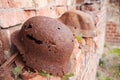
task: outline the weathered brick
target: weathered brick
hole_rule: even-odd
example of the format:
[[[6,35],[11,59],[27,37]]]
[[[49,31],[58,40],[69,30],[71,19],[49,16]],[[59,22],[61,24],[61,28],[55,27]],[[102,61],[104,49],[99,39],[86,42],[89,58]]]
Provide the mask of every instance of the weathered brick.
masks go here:
[[[117,32],[117,24],[116,24],[113,22],[107,22],[106,35],[106,40],[107,44],[112,45],[110,44],[118,46],[119,44],[120,46],[119,42],[120,44],[120,40],[119,36],[120,34],[118,33]]]
[[[48,5],[48,1],[46,0],[34,0],[34,3],[35,7],[39,7],[38,8],[47,6]]]
[[[33,1],[31,0],[8,0],[9,7],[14,8],[20,8],[33,7]]]
[[[76,0],[76,2],[77,4],[83,2],[85,0]]]
[[[49,9],[40,9],[38,10],[37,10],[36,14],[42,16],[50,16],[50,14]]]
[[[67,5],[69,5],[69,6],[76,3],[75,0],[67,0]]]
[[[17,24],[22,23],[24,19],[24,15],[22,10],[20,9],[21,10],[9,9],[1,9],[0,12],[0,25],[2,28],[6,28]]]
[[[29,19],[31,17],[35,16],[35,11],[33,10],[24,10],[25,20]]]
[[[120,34],[118,34],[114,35],[118,38],[120,38]]]
[[[8,8],[9,7],[8,0],[0,0],[0,8]]]
[[[60,15],[64,13],[66,10],[67,12],[67,7],[56,7],[56,11],[58,15]]]
[[[56,0],[56,5],[63,5],[63,6],[67,5],[67,0]]]
[[[51,8],[42,8],[36,11],[36,13],[37,16],[43,16],[52,17],[53,18],[57,16],[55,15],[57,15],[55,11],[50,9]]]

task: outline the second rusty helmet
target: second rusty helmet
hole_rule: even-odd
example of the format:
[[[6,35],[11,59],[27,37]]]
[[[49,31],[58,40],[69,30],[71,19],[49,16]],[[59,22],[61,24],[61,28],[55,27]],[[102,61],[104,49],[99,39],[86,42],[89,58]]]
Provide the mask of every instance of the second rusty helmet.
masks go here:
[[[76,10],[71,10],[73,11],[69,10],[71,11],[67,11],[61,15],[58,19],[60,21],[69,27],[73,33],[74,36],[77,36],[82,35],[84,37],[95,37],[96,35],[96,29],[95,25],[94,20],[91,16],[90,14],[89,16],[89,14],[82,11]]]

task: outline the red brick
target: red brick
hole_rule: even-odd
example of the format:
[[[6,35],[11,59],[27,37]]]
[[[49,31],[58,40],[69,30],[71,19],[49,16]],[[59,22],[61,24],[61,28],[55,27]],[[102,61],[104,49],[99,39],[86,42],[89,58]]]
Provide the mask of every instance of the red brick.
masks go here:
[[[115,23],[111,22],[107,22],[107,26],[109,26],[111,28],[115,28],[117,25]]]
[[[24,11],[25,19],[25,20],[29,19],[31,17],[35,16],[35,11],[31,10],[26,10]]]
[[[112,30],[111,33],[114,34],[116,33],[116,30]]]
[[[48,9],[50,8],[40,8],[42,9],[37,10],[36,15],[39,16],[43,16],[52,17],[56,17],[56,12],[53,10]]]
[[[49,4],[50,3],[53,1],[53,0],[47,0]],[[55,2],[56,1],[54,1],[54,2]]]
[[[0,0],[0,8],[8,8],[9,7],[8,0]]]
[[[111,32],[111,30],[107,29],[106,31],[107,33],[105,34],[110,34]]]
[[[107,28],[106,32],[107,30],[106,35],[106,39],[107,43],[111,45],[111,44],[114,45],[119,45],[120,41],[119,34],[120,36],[120,34],[117,33],[117,24],[113,22],[107,22]],[[118,43],[118,44],[115,43],[119,42]]]
[[[20,8],[33,7],[33,1],[31,0],[8,0],[9,4],[9,7],[14,8]]]
[[[56,0],[56,5],[67,5],[67,0]]]
[[[76,3],[75,0],[67,0],[67,5],[69,5],[69,6]]]
[[[24,18],[24,15],[22,10],[8,9],[1,9],[0,12],[0,26],[4,28],[8,28],[7,27],[15,25],[23,22]]]
[[[56,10],[57,14],[60,15],[64,13],[66,10],[67,12],[67,8],[65,7],[57,7]]]
[[[115,36],[119,38],[120,38],[120,34],[116,34]]]
[[[44,7],[48,5],[48,1],[46,0],[34,0],[35,7]]]

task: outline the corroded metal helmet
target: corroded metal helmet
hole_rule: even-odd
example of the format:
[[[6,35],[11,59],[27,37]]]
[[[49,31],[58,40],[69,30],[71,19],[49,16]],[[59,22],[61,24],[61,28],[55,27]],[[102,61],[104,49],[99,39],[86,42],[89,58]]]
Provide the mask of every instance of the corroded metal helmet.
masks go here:
[[[70,70],[70,57],[72,53],[74,45],[74,38],[72,33],[71,30],[62,23],[54,19],[46,17],[41,16],[37,16],[29,19],[24,23],[21,30],[16,32],[12,34],[12,40],[13,44],[17,46],[18,49],[23,56],[24,60],[26,61],[26,65],[30,67],[39,71],[42,70],[47,72],[53,75],[63,76],[65,74]]]
[[[61,15],[58,19],[60,21],[69,27],[73,33],[74,36],[77,36],[82,35],[84,37],[95,37],[96,35],[96,29],[95,25],[94,20],[91,16],[90,14],[89,16],[89,14],[82,11],[76,10],[71,10],[73,11],[69,10],[71,11],[67,11]]]

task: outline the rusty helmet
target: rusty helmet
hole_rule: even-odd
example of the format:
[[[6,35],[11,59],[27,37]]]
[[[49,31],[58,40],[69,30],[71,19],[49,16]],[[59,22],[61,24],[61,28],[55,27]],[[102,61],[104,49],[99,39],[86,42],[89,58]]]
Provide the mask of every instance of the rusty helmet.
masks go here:
[[[68,73],[68,72],[70,68],[70,64],[69,66],[70,61],[70,57],[72,53],[74,45],[74,38],[71,30],[62,23],[57,20],[50,18],[42,16],[37,16],[29,19],[24,23],[21,30],[14,33],[13,33],[12,37],[12,41],[14,45],[16,45],[21,54],[22,54],[27,66],[28,66],[39,71],[42,70],[47,72],[53,75],[63,76],[64,74]]]
[[[77,36],[82,35],[84,37],[95,37],[96,35],[96,29],[93,17],[89,14],[85,12],[77,10],[71,10],[73,11],[70,10],[68,11],[67,11],[61,15],[58,19],[60,21],[69,27],[73,33],[74,36]]]

